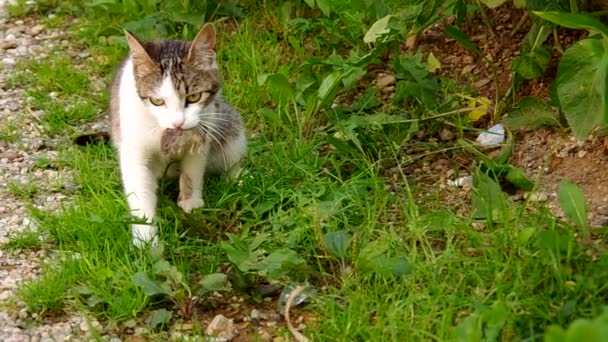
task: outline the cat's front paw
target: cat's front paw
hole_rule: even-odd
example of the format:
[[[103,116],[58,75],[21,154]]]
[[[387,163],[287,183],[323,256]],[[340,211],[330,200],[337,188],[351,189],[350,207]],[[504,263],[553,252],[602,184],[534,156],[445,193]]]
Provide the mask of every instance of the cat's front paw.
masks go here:
[[[158,242],[157,230],[156,226],[152,225],[140,224],[133,224],[132,227],[132,241],[134,246],[138,248],[143,248],[147,246],[157,246]]]
[[[183,211],[187,213],[191,213],[193,209],[199,208],[204,206],[204,202],[202,198],[191,197],[191,198],[184,200],[182,200],[178,201],[178,205]]]

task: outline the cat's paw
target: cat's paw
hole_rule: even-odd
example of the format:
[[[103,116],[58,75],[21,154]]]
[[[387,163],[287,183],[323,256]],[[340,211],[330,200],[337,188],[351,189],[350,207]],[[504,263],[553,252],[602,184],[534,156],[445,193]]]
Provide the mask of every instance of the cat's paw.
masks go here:
[[[204,206],[204,200],[201,198],[191,197],[191,198],[184,200],[182,200],[178,201],[178,205],[183,211],[187,213],[191,213],[193,209],[199,208]]]
[[[132,241],[134,246],[138,248],[143,248],[147,246],[157,246],[158,242],[157,230],[156,226],[143,224],[133,224],[132,227]]]

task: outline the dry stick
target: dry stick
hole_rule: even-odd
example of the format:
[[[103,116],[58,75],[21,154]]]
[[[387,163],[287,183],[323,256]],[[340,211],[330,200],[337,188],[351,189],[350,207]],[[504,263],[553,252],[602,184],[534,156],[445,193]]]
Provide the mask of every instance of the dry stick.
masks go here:
[[[510,33],[509,36],[511,38],[518,32],[526,21],[526,20],[528,17],[528,12],[526,11],[521,17],[517,24],[516,25]]]
[[[284,314],[288,328],[296,340],[298,342],[310,342],[309,339],[294,328],[290,320],[290,308],[295,297],[304,291],[306,287],[300,285],[295,288],[291,293],[288,298],[285,305]]]
[[[475,0],[476,3],[480,12],[482,19],[482,20],[487,27],[492,37],[496,38],[496,34],[489,19],[485,10],[483,6],[480,2],[479,0]]]

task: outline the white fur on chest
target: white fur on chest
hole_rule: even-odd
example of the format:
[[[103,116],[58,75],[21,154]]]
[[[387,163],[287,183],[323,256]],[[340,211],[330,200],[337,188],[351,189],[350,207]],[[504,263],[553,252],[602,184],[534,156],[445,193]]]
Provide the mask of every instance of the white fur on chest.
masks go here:
[[[130,58],[124,65],[122,72],[119,91],[120,93],[119,110],[120,116],[120,149],[135,149],[140,151],[150,158],[154,156],[160,156],[160,143],[163,130],[159,125],[157,121],[147,109],[137,92],[133,69],[133,64]]]

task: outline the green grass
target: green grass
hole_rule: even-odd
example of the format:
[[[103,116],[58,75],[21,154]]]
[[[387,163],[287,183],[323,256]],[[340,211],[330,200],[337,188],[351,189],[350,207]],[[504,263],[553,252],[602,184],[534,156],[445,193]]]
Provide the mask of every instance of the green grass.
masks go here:
[[[322,107],[309,113],[310,106],[279,100],[273,85],[257,83],[262,75],[280,73],[294,83],[306,57],[331,55],[330,47],[296,52],[282,35],[290,31],[277,21],[282,7],[252,8],[231,30],[220,30],[218,60],[223,72],[225,97],[242,112],[251,138],[242,176],[233,183],[214,178],[206,179],[204,195],[207,207],[187,216],[175,205],[175,183],[162,183],[158,215],[164,250],[146,253],[132,248],[128,228],[131,223],[121,189],[115,151],[109,146],[75,147],[67,139],[61,149],[60,164],[76,170],[75,181],[79,187],[71,203],[58,213],[32,210],[41,231],[50,233],[49,241],[62,256],[58,266],[49,266],[42,277],[22,287],[19,297],[35,312],[81,309],[103,319],[120,322],[145,316],[155,309],[186,305],[189,298],[177,294],[200,290],[199,277],[220,271],[229,274],[234,291],[253,303],[261,298],[254,286],[262,282],[309,282],[319,290],[308,308],[318,319],[305,333],[320,341],[482,340],[540,340],[549,324],[566,325],[577,318],[599,316],[608,291],[608,258],[604,251],[577,244],[575,229],[555,219],[547,210],[504,201],[495,219],[484,223],[456,213],[457,206],[471,203],[444,203],[438,188],[430,187],[409,171],[415,158],[429,159],[439,152],[451,156],[453,146],[435,141],[417,141],[414,133],[439,131],[445,125],[456,125],[460,134],[473,128],[464,124],[466,115],[416,123],[411,120],[454,109],[454,97],[460,91],[449,82],[443,83],[437,108],[424,107],[424,101],[411,101],[406,108],[390,105],[344,113]],[[42,120],[48,134],[76,134],[79,123],[97,119],[106,109],[107,93],[92,90],[92,75],[109,82],[114,67],[126,50],[114,23],[125,18],[97,11],[97,16],[72,28],[73,42],[91,52],[92,59],[76,66],[69,57],[58,52],[45,59],[21,64],[9,86],[26,88],[31,106],[44,112]],[[147,288],[135,285],[133,276],[146,273],[149,285],[168,283],[172,295],[147,295]],[[37,240],[27,234],[12,241],[12,248],[35,248]],[[351,46],[322,30],[318,34],[342,50]],[[35,190],[14,185],[10,190],[22,199],[35,195]],[[353,240],[327,241],[329,232],[346,232]],[[403,153],[413,147],[424,147],[430,152],[426,158]],[[398,113],[401,123],[384,122]],[[67,5],[56,12],[70,11]],[[43,158],[36,165],[48,164]]]

